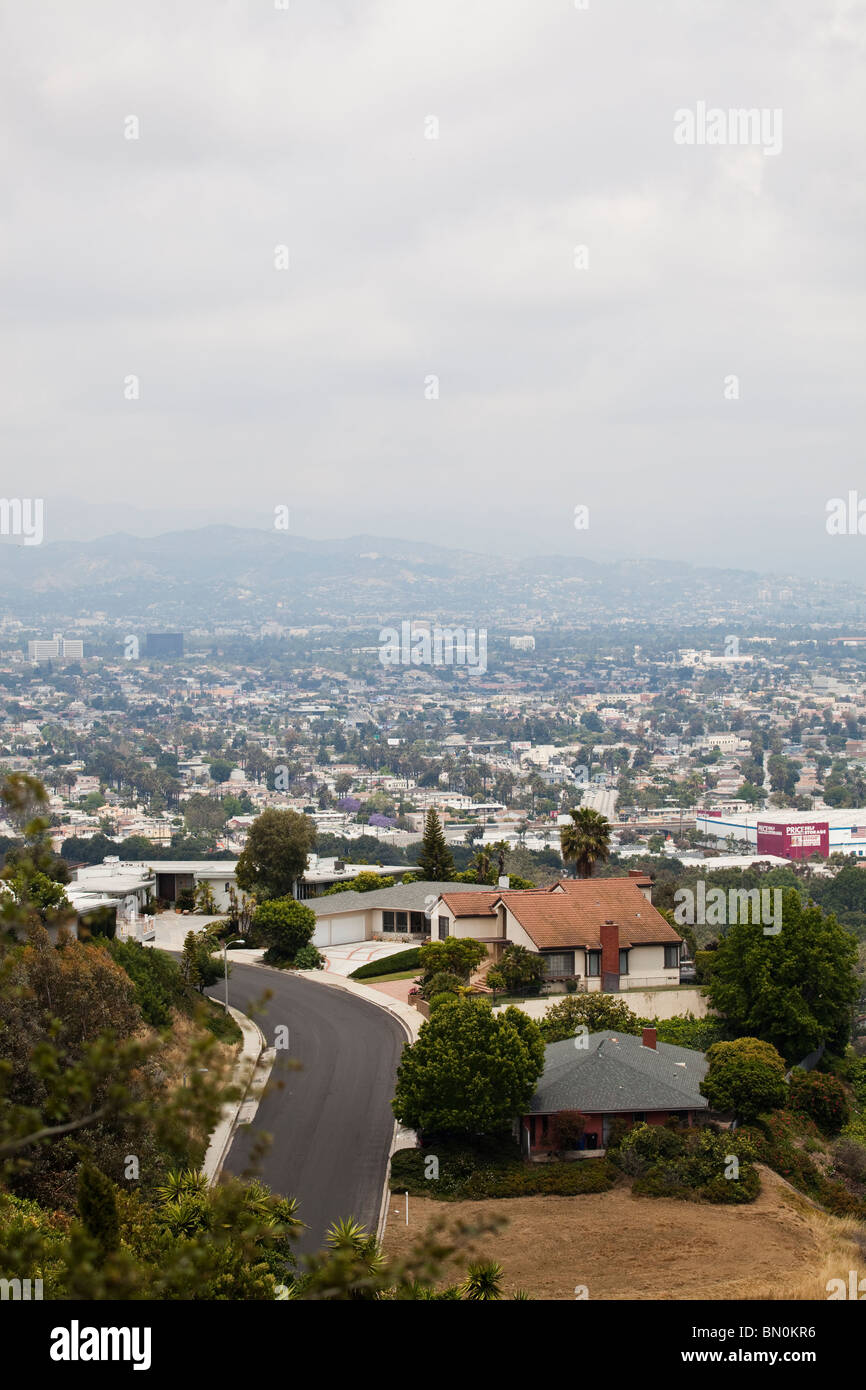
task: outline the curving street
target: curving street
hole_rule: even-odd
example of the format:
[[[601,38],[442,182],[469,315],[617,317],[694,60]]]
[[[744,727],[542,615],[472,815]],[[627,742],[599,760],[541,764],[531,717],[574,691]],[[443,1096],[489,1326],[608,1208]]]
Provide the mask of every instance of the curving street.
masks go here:
[[[320,1250],[327,1227],[336,1219],[352,1215],[374,1231],[378,1219],[394,1123],[390,1103],[405,1033],[390,1014],[343,990],[233,961],[229,984],[229,1004],[254,1017],[271,1047],[281,1024],[289,1029],[289,1051],[278,1051],[269,1087],[251,1126],[238,1129],[225,1162],[226,1171],[239,1175],[246,1169],[256,1137],[266,1130],[273,1141],[257,1171],[273,1190],[300,1199],[300,1216],[308,1225],[296,1247],[301,1252]],[[207,993],[222,1000],[224,988],[222,982]],[[260,1004],[266,990],[272,993],[262,1012]],[[286,1057],[301,1066],[296,1070],[286,1065]]]

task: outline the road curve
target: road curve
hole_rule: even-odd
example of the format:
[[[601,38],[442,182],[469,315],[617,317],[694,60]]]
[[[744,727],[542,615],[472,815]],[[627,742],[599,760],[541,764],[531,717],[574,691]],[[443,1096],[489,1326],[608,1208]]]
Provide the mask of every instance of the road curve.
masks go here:
[[[254,1018],[272,1047],[279,1025],[289,1028],[289,1051],[278,1051],[268,1093],[260,1105],[253,1125],[239,1129],[226,1156],[225,1171],[240,1175],[247,1169],[252,1145],[264,1130],[273,1140],[257,1172],[274,1191],[300,1199],[300,1216],[308,1225],[296,1247],[303,1254],[321,1249],[327,1227],[339,1217],[353,1216],[374,1231],[378,1219],[394,1122],[390,1104],[405,1033],[393,1016],[351,993],[290,975],[232,962],[229,985],[229,1002]],[[220,1000],[225,996],[223,982],[207,992]],[[271,995],[262,1012],[261,1001],[266,989]],[[287,1056],[300,1070],[285,1065]]]

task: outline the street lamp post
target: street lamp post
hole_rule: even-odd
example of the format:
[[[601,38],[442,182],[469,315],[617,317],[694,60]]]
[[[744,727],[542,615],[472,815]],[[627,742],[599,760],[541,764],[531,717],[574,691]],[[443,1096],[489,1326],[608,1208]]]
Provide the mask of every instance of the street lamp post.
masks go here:
[[[222,948],[224,960],[225,999],[225,1009],[227,1013],[229,1008],[228,995],[228,973],[227,950],[229,946],[242,945],[246,944],[240,939],[235,941],[222,943]]]

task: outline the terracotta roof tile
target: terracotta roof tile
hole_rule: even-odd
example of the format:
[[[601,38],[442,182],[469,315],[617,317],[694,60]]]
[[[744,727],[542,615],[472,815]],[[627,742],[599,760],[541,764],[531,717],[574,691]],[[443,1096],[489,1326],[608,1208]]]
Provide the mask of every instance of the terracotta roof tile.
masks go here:
[[[509,911],[524,929],[538,948],[583,947],[600,950],[600,925],[609,920],[618,923],[620,947],[662,943],[675,944],[682,938],[647,900],[634,879],[620,878],[572,880],[568,891],[540,898],[534,894],[503,892],[501,896]]]

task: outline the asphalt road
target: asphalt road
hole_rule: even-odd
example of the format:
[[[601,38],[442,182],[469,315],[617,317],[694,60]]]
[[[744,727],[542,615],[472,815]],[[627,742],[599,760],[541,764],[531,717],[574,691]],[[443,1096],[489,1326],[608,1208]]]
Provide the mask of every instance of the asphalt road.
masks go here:
[[[348,992],[273,971],[232,963],[229,984],[229,1004],[254,1017],[271,1047],[281,1024],[289,1029],[289,1049],[278,1051],[268,1090],[251,1126],[239,1128],[227,1155],[225,1170],[239,1176],[248,1168],[251,1149],[264,1130],[273,1140],[256,1171],[274,1191],[300,1199],[300,1216],[309,1226],[295,1246],[302,1253],[320,1250],[326,1230],[335,1219],[352,1216],[374,1231],[378,1220],[394,1122],[390,1102],[405,1034],[393,1016]],[[222,1000],[223,982],[207,992]],[[259,1007],[265,990],[272,992],[263,1010]],[[286,1058],[301,1067],[286,1066]]]

